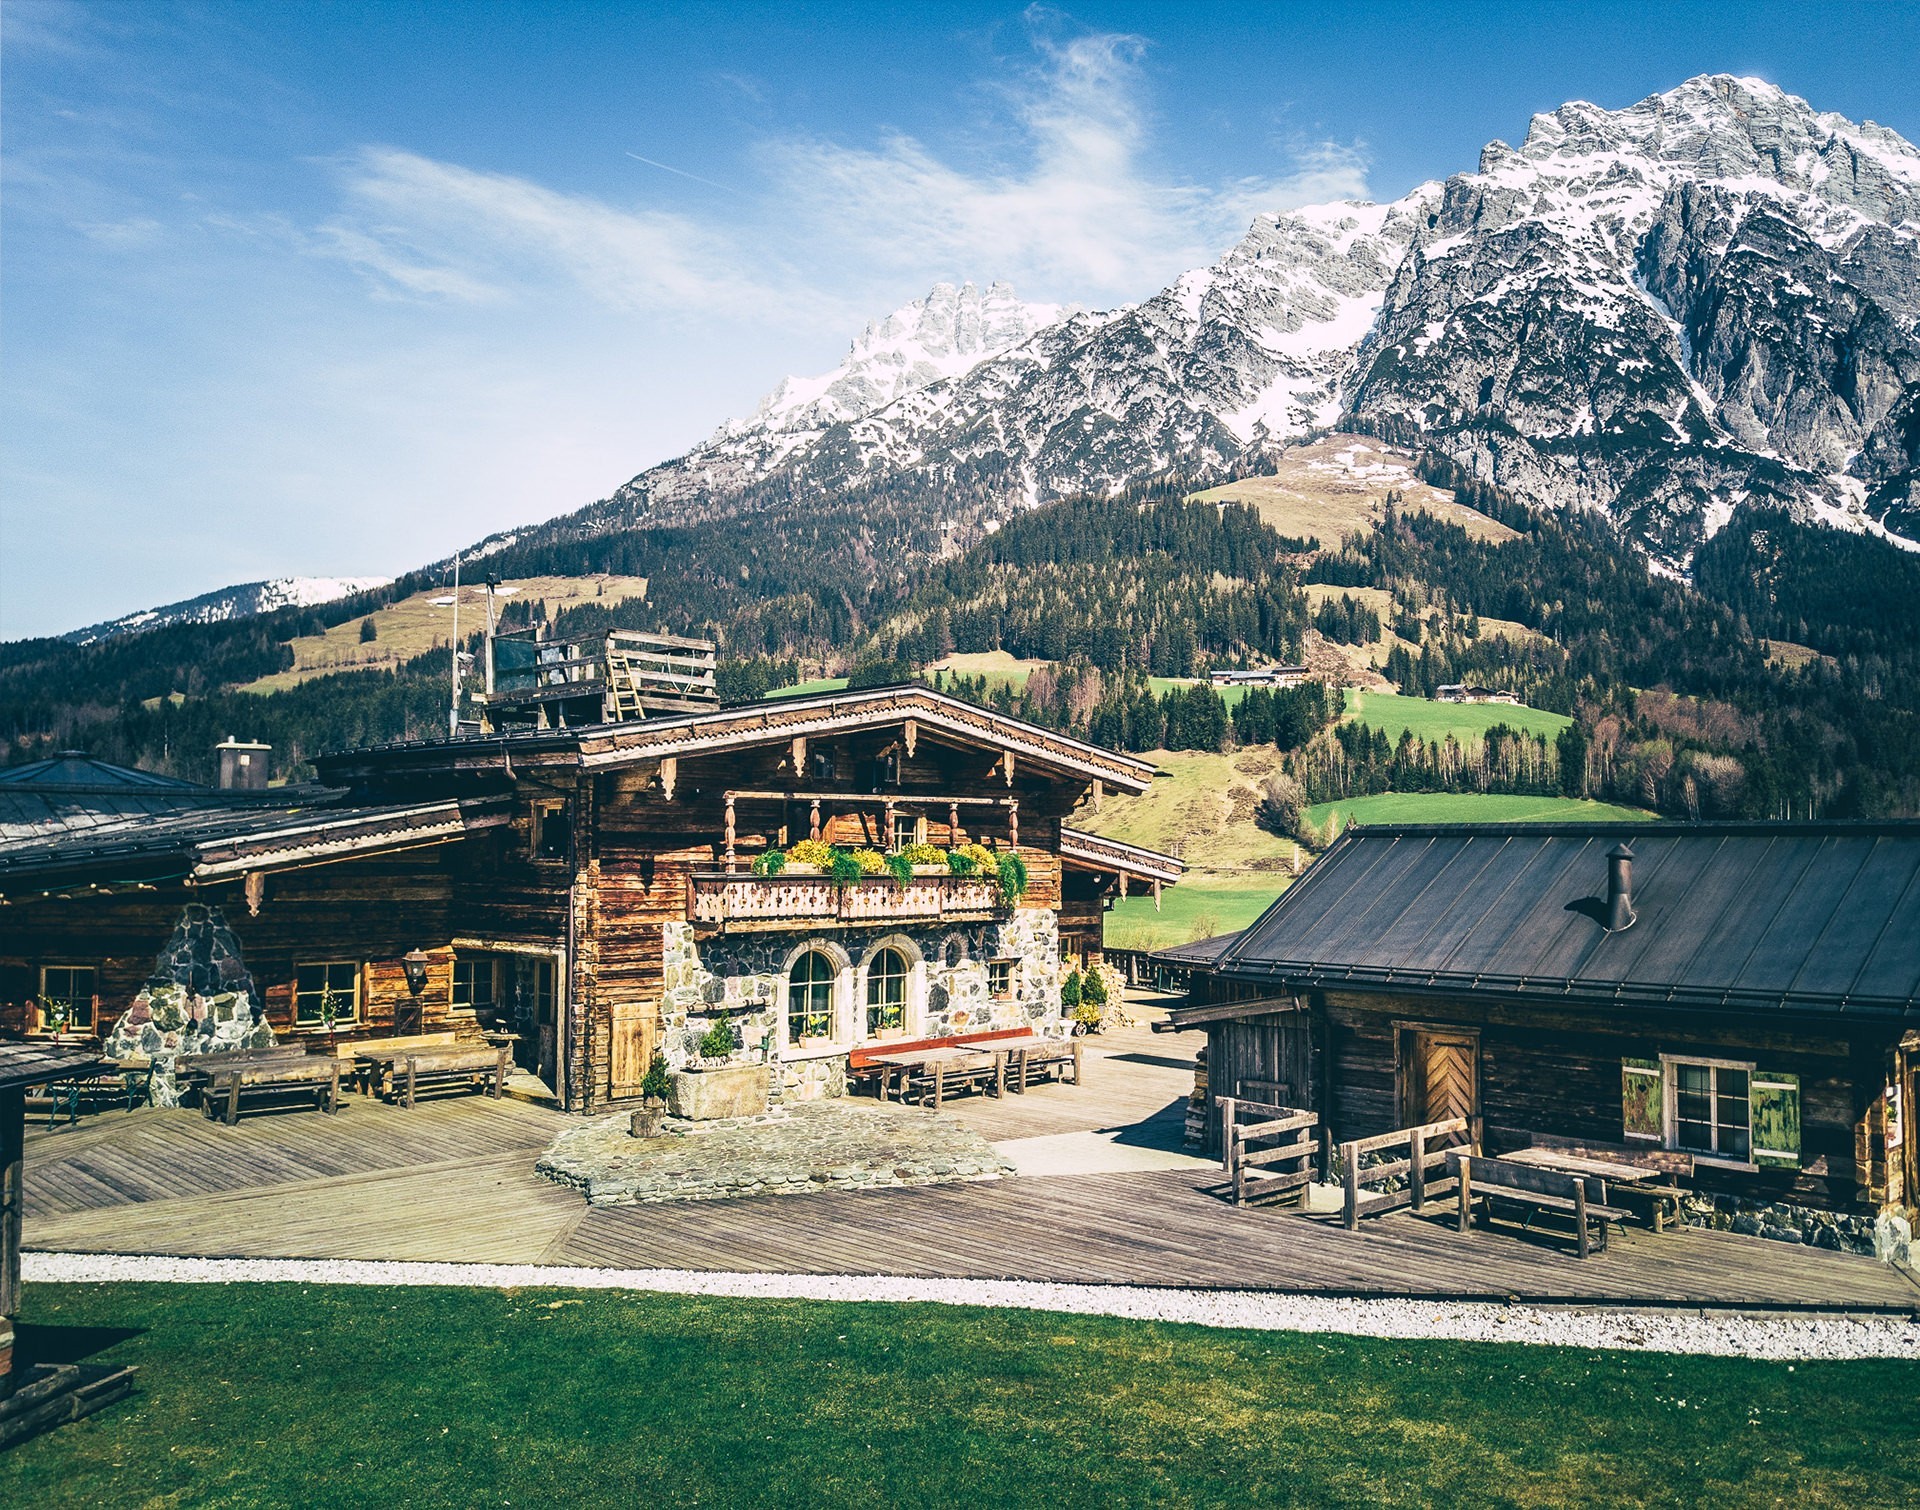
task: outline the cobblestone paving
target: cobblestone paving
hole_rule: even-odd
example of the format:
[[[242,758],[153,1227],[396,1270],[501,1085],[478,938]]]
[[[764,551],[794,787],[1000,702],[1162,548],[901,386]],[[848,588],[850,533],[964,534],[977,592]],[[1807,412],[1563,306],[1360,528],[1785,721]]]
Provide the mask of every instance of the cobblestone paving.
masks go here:
[[[798,1105],[787,1116],[716,1127],[697,1135],[634,1139],[625,1114],[561,1133],[536,1167],[547,1179],[582,1190],[592,1205],[622,1205],[995,1179],[1016,1172],[983,1138],[951,1117],[927,1109],[840,1101]]]

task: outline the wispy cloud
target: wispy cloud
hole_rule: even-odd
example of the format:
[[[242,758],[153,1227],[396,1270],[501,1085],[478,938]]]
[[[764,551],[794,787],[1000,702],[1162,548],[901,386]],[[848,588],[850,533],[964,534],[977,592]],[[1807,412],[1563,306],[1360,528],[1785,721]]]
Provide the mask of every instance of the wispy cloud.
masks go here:
[[[952,164],[912,137],[895,136],[870,149],[823,141],[771,143],[764,150],[787,201],[811,218],[816,235],[848,235],[872,262],[1035,281],[1068,298],[1138,297],[1146,281],[1170,279],[1188,266],[1211,259],[1260,212],[1366,193],[1365,162],[1359,150],[1320,142],[1295,151],[1287,173],[1206,186],[1159,174],[1148,164],[1152,122],[1142,69],[1145,44],[1135,37],[1100,33],[1057,43],[1038,40],[1039,66],[1004,88],[1023,152],[1014,167],[976,171]]]
[[[1097,34],[1056,41],[1036,36],[1034,62],[984,87],[1001,114],[1006,146],[988,162],[962,161],[904,133],[865,146],[818,138],[769,137],[755,151],[759,181],[736,189],[627,150],[641,162],[727,191],[742,202],[695,214],[624,205],[386,147],[367,147],[338,161],[341,211],[318,229],[310,245],[353,266],[387,295],[475,303],[517,298],[563,283],[622,313],[763,318],[804,325],[870,311],[874,288],[921,284],[952,276],[1007,279],[1033,295],[1088,302],[1138,298],[1223,250],[1258,213],[1366,193],[1366,163],[1358,148],[1323,141],[1296,145],[1276,175],[1203,185],[1155,170],[1143,41],[1123,34]]]
[[[732,239],[685,216],[657,210],[620,207],[589,196],[559,192],[513,175],[477,171],[390,147],[373,147],[350,154],[338,164],[344,203],[341,213],[318,229],[318,244],[396,291],[473,303],[520,295],[564,279],[603,305],[627,312],[746,312],[774,297],[767,283],[747,269]]]

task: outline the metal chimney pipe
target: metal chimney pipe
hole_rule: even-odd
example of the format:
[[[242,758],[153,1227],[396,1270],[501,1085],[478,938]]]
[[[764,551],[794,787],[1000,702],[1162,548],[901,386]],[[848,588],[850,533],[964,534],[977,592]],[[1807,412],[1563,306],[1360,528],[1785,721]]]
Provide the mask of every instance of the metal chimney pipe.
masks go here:
[[[1610,932],[1620,931],[1630,927],[1636,919],[1632,904],[1632,868],[1633,852],[1627,843],[1621,842],[1608,852],[1609,871],[1605,928]]]

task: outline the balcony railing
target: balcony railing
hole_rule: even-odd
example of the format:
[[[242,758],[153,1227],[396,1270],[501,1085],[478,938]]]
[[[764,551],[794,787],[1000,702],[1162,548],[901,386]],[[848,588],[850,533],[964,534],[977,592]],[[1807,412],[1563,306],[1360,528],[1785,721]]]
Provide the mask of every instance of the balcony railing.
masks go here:
[[[867,878],[840,886],[826,876],[784,874],[772,877],[715,872],[696,875],[692,883],[692,919],[695,923],[747,928],[771,928],[825,924],[964,921],[989,919],[1004,911],[997,880],[939,875],[915,876],[903,886],[889,877]]]

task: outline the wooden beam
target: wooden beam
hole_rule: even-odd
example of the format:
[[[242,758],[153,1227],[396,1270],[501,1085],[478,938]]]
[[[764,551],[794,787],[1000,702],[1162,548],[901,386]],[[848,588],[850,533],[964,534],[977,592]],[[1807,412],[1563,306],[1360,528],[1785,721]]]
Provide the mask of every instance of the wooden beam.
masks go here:
[[[909,759],[915,758],[917,739],[917,722],[909,718],[904,725],[904,741],[907,755]]]
[[[797,736],[791,740],[791,767],[797,778],[805,774],[807,753],[807,737]]]
[[[673,800],[677,777],[678,757],[663,757],[659,764],[659,773],[662,790],[667,800]]]

